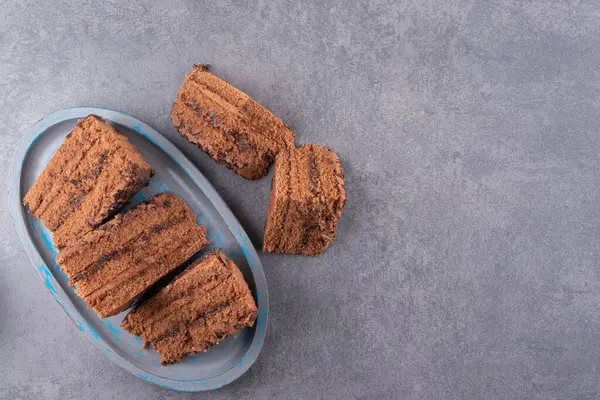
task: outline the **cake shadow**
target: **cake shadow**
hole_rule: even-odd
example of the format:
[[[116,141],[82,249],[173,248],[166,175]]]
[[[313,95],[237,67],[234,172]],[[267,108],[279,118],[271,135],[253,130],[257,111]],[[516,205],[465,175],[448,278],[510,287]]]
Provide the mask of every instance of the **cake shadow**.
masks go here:
[[[358,204],[352,202],[352,192],[360,192],[359,188],[357,188],[357,182],[354,178],[356,177],[355,170],[352,165],[347,159],[343,159],[341,155],[338,154],[343,173],[344,186],[345,192],[345,200],[342,211],[337,224],[334,238],[330,246],[323,254],[324,254],[332,247],[345,247],[340,243],[347,243],[349,239],[349,235],[346,233],[355,232],[357,218],[353,215],[359,211],[354,209],[354,206],[358,206]]]

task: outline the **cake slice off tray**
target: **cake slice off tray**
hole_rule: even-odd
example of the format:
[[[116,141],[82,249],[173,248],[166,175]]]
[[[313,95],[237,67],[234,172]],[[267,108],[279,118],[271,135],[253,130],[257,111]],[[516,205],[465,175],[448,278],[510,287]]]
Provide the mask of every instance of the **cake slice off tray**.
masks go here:
[[[129,307],[137,298],[158,280],[182,264],[206,245],[205,228],[196,224],[196,216],[188,207],[185,201],[169,193],[161,193],[134,207],[124,214],[120,214],[85,235],[78,240],[70,242],[58,255],[57,262],[69,278],[70,285],[75,288],[75,292],[102,318],[113,316]]]
[[[219,248],[208,252],[190,266],[173,281],[128,314],[122,322],[122,327],[133,335],[141,336],[145,346],[151,345],[159,354],[162,364],[174,363],[196,352],[204,352],[230,335],[243,328],[253,326],[257,316],[257,306],[248,286],[237,266],[222,253]]]
[[[46,227],[53,232],[53,238],[56,248],[63,248],[71,239],[79,237],[97,227],[113,214],[147,183],[154,172],[138,151],[128,142],[127,138],[116,131],[109,123],[93,114],[79,121],[74,129],[66,138],[49,163],[28,191],[23,201],[32,215],[42,220]]]
[[[342,168],[338,156],[328,148],[312,144],[308,144],[296,149],[287,149],[279,153],[276,158],[263,242],[263,251],[270,252],[291,253],[309,255],[317,255],[326,250],[333,240],[346,197]]]
[[[247,179],[257,179],[263,177],[280,149],[294,146],[294,134],[282,121],[247,95],[226,82],[207,71],[207,66],[195,65],[192,73],[186,74],[186,78],[172,107],[172,122],[180,134],[206,152],[216,161],[225,165],[241,176]]]

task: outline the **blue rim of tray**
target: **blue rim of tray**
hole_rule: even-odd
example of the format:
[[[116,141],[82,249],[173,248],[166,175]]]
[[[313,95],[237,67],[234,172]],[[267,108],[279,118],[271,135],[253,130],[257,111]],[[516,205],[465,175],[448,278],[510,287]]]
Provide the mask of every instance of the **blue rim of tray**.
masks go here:
[[[54,298],[78,328],[96,348],[115,363],[136,376],[155,385],[174,390],[191,392],[217,389],[233,381],[245,373],[257,359],[265,339],[268,316],[268,298],[266,281],[263,268],[257,253],[249,238],[237,219],[210,183],[192,162],[187,159],[183,153],[158,132],[143,122],[125,113],[103,108],[85,107],[74,107],[61,109],[48,114],[31,126],[20,140],[14,153],[9,172],[8,196],[10,217],[21,246],[25,251],[34,268]],[[257,286],[257,300],[259,312],[256,322],[256,330],[251,345],[238,363],[228,371],[218,376],[196,380],[181,380],[166,378],[149,373],[137,367],[116,352],[105,342],[99,336],[75,308],[45,263],[26,231],[27,222],[26,211],[22,205],[20,192],[22,167],[29,150],[36,140],[49,128],[65,121],[84,117],[94,114],[133,130],[154,144],[175,161],[201,190],[214,206],[234,235],[248,262]],[[258,282],[263,282],[264,287],[258,290]]]

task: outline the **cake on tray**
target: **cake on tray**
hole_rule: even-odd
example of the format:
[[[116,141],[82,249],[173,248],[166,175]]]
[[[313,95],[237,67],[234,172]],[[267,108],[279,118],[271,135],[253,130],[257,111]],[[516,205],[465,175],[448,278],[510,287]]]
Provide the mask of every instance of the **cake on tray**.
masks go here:
[[[75,288],[75,292],[86,301],[87,305],[103,318],[112,316],[126,309],[151,286],[160,279],[181,265],[206,245],[205,228],[196,224],[196,217],[188,207],[185,201],[169,193],[161,193],[121,214],[72,242],[59,253],[57,261],[63,272],[67,274],[71,286]]]
[[[79,121],[74,129],[66,138],[49,163],[25,195],[23,202],[30,214],[42,220],[45,226],[52,232],[55,246],[60,249],[73,239],[81,236],[97,227],[112,215],[136,193],[147,184],[154,171],[141,155],[129,142],[126,137],[117,132],[114,127],[98,116],[92,115]]]
[[[144,341],[144,347],[150,345],[158,352],[162,364],[169,364],[179,361],[196,352],[204,352],[238,330],[252,326],[257,318],[257,306],[243,275],[236,265],[224,255],[219,248],[208,252],[190,266],[170,283],[129,313],[122,322],[122,327],[133,335],[141,336]]]

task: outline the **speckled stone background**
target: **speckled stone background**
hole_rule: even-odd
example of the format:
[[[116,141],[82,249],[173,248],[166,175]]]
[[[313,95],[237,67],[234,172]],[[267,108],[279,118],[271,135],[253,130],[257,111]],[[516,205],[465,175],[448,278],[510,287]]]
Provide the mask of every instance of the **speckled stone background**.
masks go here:
[[[0,174],[6,176],[12,152],[25,129],[47,113],[66,106],[99,106],[123,111],[141,119],[167,136],[203,170],[236,214],[257,246],[261,244],[271,178],[245,182],[181,139],[170,125],[170,106],[186,72],[197,62],[214,64],[213,71],[259,100],[294,129],[298,143],[313,142],[332,147],[340,154],[346,173],[348,200],[334,245],[320,258],[262,254],[270,292],[271,309],[268,336],[261,357],[246,375],[222,390],[201,394],[181,394],[152,386],[114,365],[84,339],[49,295],[20,248],[8,218],[6,201],[0,202],[0,399],[468,399],[600,399],[600,132],[600,3],[592,1],[341,1],[170,1],[159,2],[5,1],[0,8]]]

